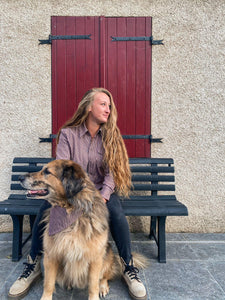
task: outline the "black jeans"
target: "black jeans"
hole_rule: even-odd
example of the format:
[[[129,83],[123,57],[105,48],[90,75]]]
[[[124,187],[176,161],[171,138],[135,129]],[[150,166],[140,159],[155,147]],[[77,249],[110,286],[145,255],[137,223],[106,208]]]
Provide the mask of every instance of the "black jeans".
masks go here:
[[[128,223],[123,211],[120,200],[119,196],[116,194],[112,194],[110,198],[107,202],[107,207],[109,211],[109,223],[111,234],[116,244],[119,254],[127,264],[131,261],[131,244],[129,228]],[[36,256],[41,254],[43,249],[43,244],[42,237],[44,229],[45,224],[42,222],[40,223],[43,217],[44,211],[52,206],[46,201],[45,201],[40,208],[39,214],[37,216],[33,227],[32,234],[32,238],[31,249],[30,254],[32,259],[34,260]]]

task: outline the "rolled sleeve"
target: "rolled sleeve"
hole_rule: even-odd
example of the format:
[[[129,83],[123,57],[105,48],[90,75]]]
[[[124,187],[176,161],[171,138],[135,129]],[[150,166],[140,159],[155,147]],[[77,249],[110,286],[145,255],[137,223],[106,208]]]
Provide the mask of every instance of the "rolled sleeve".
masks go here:
[[[66,159],[70,160],[71,158],[71,149],[66,133],[62,130],[59,137],[59,141],[57,145],[56,154],[56,159]]]

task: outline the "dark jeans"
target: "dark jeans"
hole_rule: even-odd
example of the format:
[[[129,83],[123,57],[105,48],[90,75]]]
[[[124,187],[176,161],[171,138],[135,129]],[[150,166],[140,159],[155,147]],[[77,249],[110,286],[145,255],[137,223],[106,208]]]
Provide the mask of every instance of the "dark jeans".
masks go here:
[[[107,207],[109,211],[110,221],[109,219],[110,230],[113,238],[116,244],[119,254],[127,264],[130,262],[131,256],[131,245],[129,228],[128,223],[123,211],[121,204],[120,199],[117,194],[112,194],[110,198],[107,202]],[[42,253],[43,248],[42,237],[45,224],[39,222],[42,220],[45,209],[52,207],[46,200],[41,207],[39,213],[36,218],[33,228],[32,233],[32,237],[31,250],[30,254],[33,260],[34,260],[36,256]]]

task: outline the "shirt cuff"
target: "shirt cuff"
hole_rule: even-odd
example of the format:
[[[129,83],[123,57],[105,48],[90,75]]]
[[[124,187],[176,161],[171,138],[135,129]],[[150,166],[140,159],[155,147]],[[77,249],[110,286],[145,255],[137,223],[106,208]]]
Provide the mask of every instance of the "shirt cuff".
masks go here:
[[[101,196],[105,199],[108,200],[109,200],[111,195],[114,191],[110,188],[107,186],[103,186],[103,187],[100,191]]]

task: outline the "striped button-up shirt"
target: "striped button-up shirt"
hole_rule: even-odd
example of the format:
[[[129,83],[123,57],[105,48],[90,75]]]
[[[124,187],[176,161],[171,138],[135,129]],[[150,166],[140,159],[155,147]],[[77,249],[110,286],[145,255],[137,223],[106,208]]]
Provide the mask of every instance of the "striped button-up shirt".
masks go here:
[[[98,132],[94,138],[92,138],[88,130],[84,124],[79,126],[70,128],[66,128],[62,129],[57,147],[56,155],[56,159],[67,159],[72,160],[80,165],[88,174],[93,183],[95,184],[96,188],[100,190],[102,197],[108,200],[113,192],[115,187],[113,177],[111,173],[107,167],[104,167],[103,160],[104,154],[104,150],[102,142],[101,129]]]

